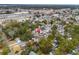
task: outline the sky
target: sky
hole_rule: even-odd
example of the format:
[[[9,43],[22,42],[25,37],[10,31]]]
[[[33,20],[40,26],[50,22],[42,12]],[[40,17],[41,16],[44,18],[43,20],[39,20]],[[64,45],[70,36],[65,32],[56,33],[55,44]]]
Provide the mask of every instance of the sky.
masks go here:
[[[0,4],[79,4],[79,1],[77,0],[0,0]]]

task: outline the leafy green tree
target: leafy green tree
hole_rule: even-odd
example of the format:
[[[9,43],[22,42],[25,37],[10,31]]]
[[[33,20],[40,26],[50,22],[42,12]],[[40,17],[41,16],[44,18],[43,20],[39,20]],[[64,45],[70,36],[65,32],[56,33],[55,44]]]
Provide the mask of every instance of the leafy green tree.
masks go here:
[[[52,34],[50,34],[47,38],[48,41],[52,43],[53,39],[54,41],[55,36]]]
[[[52,51],[52,46],[51,42],[47,41],[49,40],[43,39],[39,42],[40,51],[44,54],[50,54],[48,53]]]
[[[71,53],[73,49],[75,49],[79,42],[78,39],[74,38],[76,39],[73,38],[72,40],[68,40],[68,39],[63,37],[62,35],[58,34],[59,35],[55,38],[57,38],[59,43],[58,45],[58,48],[55,49],[55,54],[58,55],[63,54],[61,55]]]
[[[22,41],[23,39],[23,41],[26,40],[31,39],[32,35],[31,29],[32,30],[33,30],[35,25],[33,27],[33,24],[32,24],[28,21],[22,22],[21,23],[16,21],[12,21],[8,23],[7,23],[5,27],[3,28],[3,32],[8,36],[9,36],[13,39],[17,38],[15,37],[20,37]],[[30,26],[32,25],[32,27]]]
[[[9,48],[8,47],[4,47],[3,50],[2,55],[7,55],[9,52]]]

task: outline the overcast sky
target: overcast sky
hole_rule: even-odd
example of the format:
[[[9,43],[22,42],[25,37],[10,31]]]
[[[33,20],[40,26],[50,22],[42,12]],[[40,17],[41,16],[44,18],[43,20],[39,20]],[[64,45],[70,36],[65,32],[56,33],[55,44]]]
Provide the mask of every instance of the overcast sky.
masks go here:
[[[0,0],[0,4],[79,4],[79,0]]]

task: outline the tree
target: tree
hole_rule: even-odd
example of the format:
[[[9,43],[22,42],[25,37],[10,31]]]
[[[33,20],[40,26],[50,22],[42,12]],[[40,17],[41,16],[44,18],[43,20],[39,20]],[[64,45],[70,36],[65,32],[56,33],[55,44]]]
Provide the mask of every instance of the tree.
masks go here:
[[[7,55],[9,52],[9,48],[8,47],[4,47],[3,50],[2,54],[5,55]]]
[[[52,33],[53,37],[55,37],[57,33],[57,26],[56,25],[52,25],[54,26],[50,29],[52,29]]]
[[[57,38],[59,43],[57,48],[55,49],[55,53],[56,55],[60,55],[63,54],[61,55],[71,53],[73,49],[75,49],[79,42],[78,40],[73,38],[72,40],[68,40],[68,39],[63,37],[62,35],[58,34],[59,35],[55,38]]]
[[[47,24],[47,20],[45,20],[41,21],[45,24]]]
[[[55,36],[53,34],[49,34],[51,35],[48,35],[47,40],[52,43],[53,39],[54,41]]]
[[[47,41],[49,40],[43,39],[39,42],[40,51],[44,54],[50,54],[48,53],[52,51],[52,46],[51,42]]]
[[[32,24],[28,21],[25,21],[20,23],[16,21],[11,21],[10,23],[9,21],[3,29],[3,32],[7,35],[5,36],[9,36],[13,39],[17,38],[15,37],[20,37],[21,39],[21,40],[25,41],[31,39],[32,38],[32,34],[31,29],[33,30],[34,29]],[[31,28],[31,26],[32,26],[32,27]]]
[[[6,11],[5,14],[11,14],[13,12],[11,11]]]

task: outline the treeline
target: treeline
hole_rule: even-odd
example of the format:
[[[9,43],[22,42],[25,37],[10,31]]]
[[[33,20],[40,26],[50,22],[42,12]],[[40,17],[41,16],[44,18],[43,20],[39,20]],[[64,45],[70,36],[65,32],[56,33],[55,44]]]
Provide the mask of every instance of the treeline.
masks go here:
[[[2,4],[4,5],[0,5],[0,8],[6,8],[4,9],[11,8],[23,8],[24,9],[29,8],[27,9],[32,8],[37,8],[35,9],[40,8],[49,8],[58,9],[67,8],[76,9],[74,8],[79,8],[79,5],[50,5],[44,4],[46,5],[38,4],[26,4],[28,5],[24,4]]]

